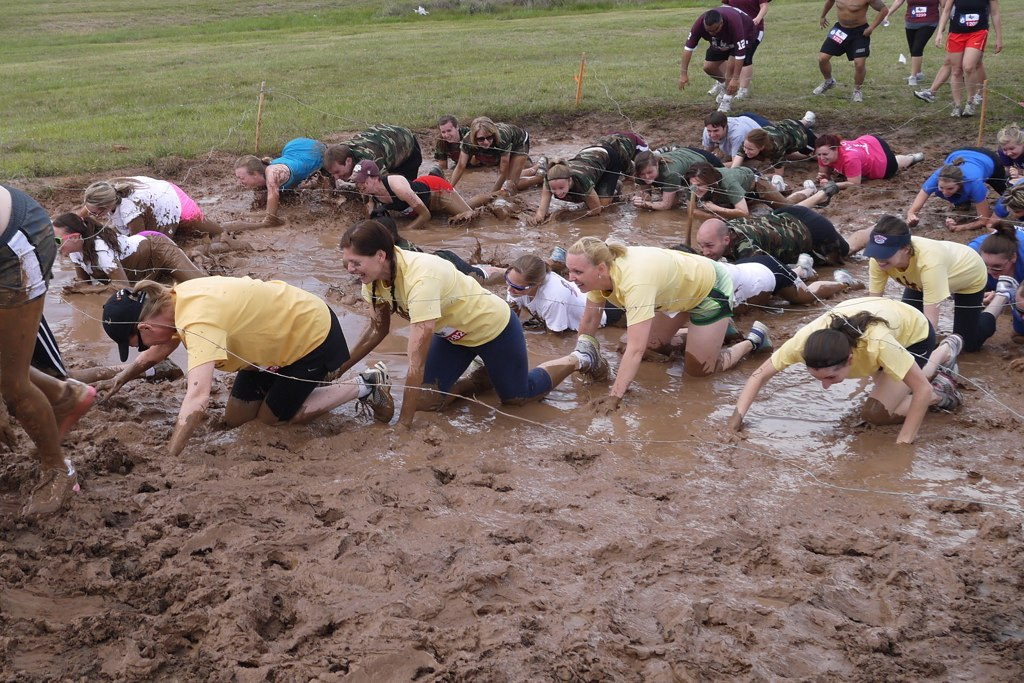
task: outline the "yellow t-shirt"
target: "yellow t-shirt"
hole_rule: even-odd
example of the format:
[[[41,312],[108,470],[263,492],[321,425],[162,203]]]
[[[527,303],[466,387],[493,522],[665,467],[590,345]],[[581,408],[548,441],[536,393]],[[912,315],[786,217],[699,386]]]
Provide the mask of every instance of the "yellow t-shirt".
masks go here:
[[[717,275],[713,261],[701,256],[674,250],[651,247],[630,246],[625,255],[613,261],[608,272],[614,285],[611,291],[592,291],[587,293],[588,299],[600,304],[607,300],[626,311],[627,325],[639,324],[653,318],[656,312],[685,312],[696,308],[710,293]]]
[[[496,338],[509,322],[511,313],[508,304],[467,275],[460,273],[451,263],[432,254],[408,252],[396,247],[395,254],[397,275],[394,284],[398,313],[413,323],[434,320],[434,334],[456,344],[471,347],[482,345]],[[377,280],[376,302],[372,296],[373,283],[362,285],[363,298],[373,305],[383,304],[392,307],[392,288]]]
[[[862,297],[841,302],[833,307],[834,312],[848,318],[862,311],[866,311],[887,321],[888,326],[878,323],[869,324],[853,352],[848,378],[861,378],[873,375],[881,368],[896,380],[902,380],[915,362],[914,356],[906,348],[927,338],[929,331],[929,322],[923,314],[911,306],[900,301],[879,297]],[[771,359],[773,366],[780,371],[792,365],[804,362],[803,352],[808,337],[815,331],[829,328],[833,313],[826,313],[803,327],[772,354]]]
[[[188,370],[212,361],[219,370],[235,371],[249,367],[283,367],[300,359],[322,344],[330,331],[331,321],[329,307],[319,297],[281,281],[263,281],[245,278],[215,276],[194,279],[178,284],[173,288],[175,319],[178,335],[188,351]]]
[[[938,304],[954,293],[975,293],[983,290],[987,282],[987,271],[984,261],[978,253],[966,245],[948,241],[941,241],[912,236],[911,242],[915,252],[905,270],[893,269],[882,270],[874,258],[869,261],[869,292],[881,293],[890,277],[907,287],[923,292],[924,305]]]

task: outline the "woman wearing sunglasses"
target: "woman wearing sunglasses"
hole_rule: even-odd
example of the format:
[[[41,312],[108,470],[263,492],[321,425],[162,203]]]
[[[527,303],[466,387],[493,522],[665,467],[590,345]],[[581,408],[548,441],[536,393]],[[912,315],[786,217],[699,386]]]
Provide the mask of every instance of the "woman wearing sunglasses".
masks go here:
[[[460,155],[451,179],[451,185],[456,187],[472,158],[487,166],[498,165],[499,175],[492,188],[492,192],[498,192],[504,188],[509,194],[514,194],[523,189],[539,184],[542,180],[542,176],[535,176],[524,181],[521,176],[529,161],[530,143],[529,133],[523,128],[506,123],[496,123],[487,117],[478,117],[471,122],[467,135],[463,138],[460,149]]]
[[[167,181],[141,176],[133,176],[95,182],[86,188],[83,198],[83,207],[77,212],[84,218],[88,216],[101,221],[109,221],[121,234],[132,235],[148,230],[160,232],[173,237],[180,228],[218,236],[223,230],[218,223],[207,220],[197,203],[176,185]]]
[[[1020,336],[1024,336],[1024,321],[1014,299],[1020,283],[1024,281],[1024,229],[1005,222],[1001,222],[996,225],[994,233],[979,237],[972,241],[968,245],[980,254],[986,266],[988,275],[983,303],[987,306],[980,316],[979,323],[985,336],[991,336],[995,331],[996,320],[1006,305],[1010,303],[1014,334]],[[1020,192],[1021,197],[1024,197],[1024,192]]]
[[[463,383],[458,379],[479,356],[502,403],[517,405],[540,399],[576,370],[598,381],[607,377],[608,363],[600,354],[594,337],[582,336],[571,354],[530,369],[525,338],[518,318],[505,302],[470,277],[458,272],[451,263],[430,254],[407,252],[396,246],[390,230],[371,219],[360,221],[346,231],[340,243],[347,271],[362,281],[362,295],[372,308],[372,321],[352,351],[352,362],[358,362],[389,334],[393,314],[410,321],[407,345],[408,367],[399,424],[410,426],[416,411],[442,408],[474,382],[471,374]]]
[[[168,236],[154,231],[144,231],[136,235],[126,236],[90,217],[83,218],[74,213],[66,213],[54,219],[54,229],[60,253],[70,258],[76,269],[76,280],[71,290],[77,292],[106,290],[109,286],[115,289],[130,286],[143,279],[165,280],[177,283],[206,276]],[[96,289],[90,284],[94,281],[100,285]]]

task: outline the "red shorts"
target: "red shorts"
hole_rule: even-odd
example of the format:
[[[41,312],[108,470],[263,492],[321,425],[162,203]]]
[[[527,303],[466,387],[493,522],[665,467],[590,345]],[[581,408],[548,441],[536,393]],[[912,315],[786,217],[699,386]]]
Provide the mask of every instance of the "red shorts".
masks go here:
[[[966,48],[971,48],[979,51],[984,52],[987,41],[988,30],[982,30],[969,33],[950,33],[947,38],[946,53],[964,53]]]
[[[424,175],[416,178],[414,182],[419,182],[429,187],[432,192],[443,191],[453,191],[454,187],[445,179],[434,175]]]

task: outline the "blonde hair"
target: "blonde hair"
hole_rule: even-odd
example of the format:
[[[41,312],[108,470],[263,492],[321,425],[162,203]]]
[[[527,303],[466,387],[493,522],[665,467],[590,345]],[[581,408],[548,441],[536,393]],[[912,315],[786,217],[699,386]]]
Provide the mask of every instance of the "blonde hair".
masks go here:
[[[592,264],[596,266],[602,263],[610,267],[615,259],[625,256],[627,249],[624,244],[612,241],[606,242],[594,237],[587,237],[581,238],[569,248],[567,254],[584,254]]]
[[[260,158],[253,155],[243,155],[236,160],[234,167],[236,169],[243,169],[252,174],[265,176],[267,167],[271,161],[269,157]]]
[[[471,144],[476,145],[476,138],[480,131],[486,132],[486,135],[493,136],[494,140],[492,144],[494,148],[499,146],[499,132],[497,126],[493,120],[485,116],[474,118],[471,123],[469,129],[470,140]]]
[[[138,282],[134,287],[132,292],[147,294],[139,318],[140,322],[153,318],[168,308],[173,309],[174,304],[171,287],[162,284],[151,280],[146,279]]]
[[[563,157],[555,157],[550,160],[546,175],[546,181],[567,179],[571,179],[571,169],[568,164],[567,160]]]
[[[1002,128],[997,135],[997,144],[1001,147],[1008,144],[1024,144],[1024,131],[1022,131],[1018,124],[1014,123]]]
[[[134,190],[142,188],[144,184],[132,178],[122,177],[104,181],[98,181],[89,185],[84,192],[82,203],[105,208],[111,208],[116,207],[120,200],[130,195]]]
[[[541,284],[544,280],[548,272],[548,267],[541,258],[533,254],[524,254],[518,258],[510,265],[510,269],[514,270],[520,273],[530,286]]]

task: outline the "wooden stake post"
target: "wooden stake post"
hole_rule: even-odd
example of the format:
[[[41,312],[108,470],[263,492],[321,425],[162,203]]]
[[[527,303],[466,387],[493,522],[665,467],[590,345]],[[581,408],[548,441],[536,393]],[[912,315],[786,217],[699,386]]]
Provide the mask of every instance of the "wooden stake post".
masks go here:
[[[575,107],[578,108],[581,100],[584,71],[586,60],[586,53],[583,51],[580,68],[578,73],[574,75],[574,80],[576,83]]]
[[[982,85],[982,100],[979,121],[979,128],[977,142],[978,147],[982,146],[985,121],[987,104],[987,78]]]
[[[254,154],[258,156],[259,155],[261,131],[262,115],[265,98],[265,81],[261,82],[258,104],[255,133],[255,145]]]

